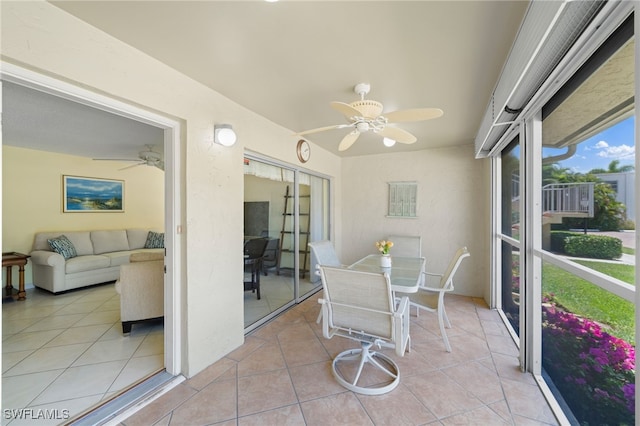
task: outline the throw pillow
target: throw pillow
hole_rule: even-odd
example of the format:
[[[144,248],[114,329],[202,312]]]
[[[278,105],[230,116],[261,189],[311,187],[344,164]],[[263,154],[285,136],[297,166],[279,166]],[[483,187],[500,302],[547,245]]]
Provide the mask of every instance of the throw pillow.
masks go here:
[[[144,248],[164,248],[164,233],[159,233],[151,231],[148,234],[146,242]]]
[[[61,255],[66,259],[69,259],[77,256],[76,250],[72,242],[64,235],[59,235],[61,236],[51,239],[47,240],[52,250]]]

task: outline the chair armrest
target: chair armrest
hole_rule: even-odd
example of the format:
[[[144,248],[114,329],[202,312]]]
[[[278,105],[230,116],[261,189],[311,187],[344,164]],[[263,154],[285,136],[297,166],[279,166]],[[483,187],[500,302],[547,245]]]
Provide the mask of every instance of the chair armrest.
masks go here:
[[[409,333],[410,321],[410,302],[408,296],[403,296],[394,314],[395,320],[395,328],[394,332],[395,336],[395,346],[396,354],[400,356],[404,356],[405,351],[410,350],[410,337]]]
[[[55,252],[42,250],[37,250],[30,253],[32,263],[41,265],[52,266],[65,266],[65,260],[63,256]]]
[[[435,273],[424,271],[423,274],[426,275],[432,276],[443,277],[443,274]]]

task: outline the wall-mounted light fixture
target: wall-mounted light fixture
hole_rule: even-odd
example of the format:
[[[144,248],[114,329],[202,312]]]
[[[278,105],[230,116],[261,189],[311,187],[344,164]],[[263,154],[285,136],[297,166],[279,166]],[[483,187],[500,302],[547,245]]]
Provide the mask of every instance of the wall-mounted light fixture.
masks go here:
[[[237,139],[236,134],[231,125],[227,124],[214,124],[214,142],[221,145],[228,147],[234,145]]]

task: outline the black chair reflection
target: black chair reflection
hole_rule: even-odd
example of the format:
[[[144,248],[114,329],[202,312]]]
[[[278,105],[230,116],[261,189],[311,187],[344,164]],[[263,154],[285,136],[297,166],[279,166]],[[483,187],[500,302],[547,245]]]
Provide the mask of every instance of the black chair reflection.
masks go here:
[[[260,290],[260,272],[262,268],[262,264],[264,255],[268,240],[264,238],[255,238],[247,241],[244,246],[244,271],[251,274],[250,281],[244,281],[244,291],[251,291],[257,293],[257,299],[261,299]]]
[[[268,274],[268,269],[276,267],[279,265],[279,245],[280,239],[276,238],[272,238],[267,240],[268,241],[263,258],[263,265],[262,270],[265,276],[269,275]]]

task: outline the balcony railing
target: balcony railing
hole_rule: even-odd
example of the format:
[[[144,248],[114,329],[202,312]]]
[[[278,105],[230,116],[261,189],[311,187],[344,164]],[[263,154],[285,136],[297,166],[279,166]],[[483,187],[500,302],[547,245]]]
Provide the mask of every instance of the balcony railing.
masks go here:
[[[550,184],[542,187],[542,192],[543,212],[569,216],[590,217],[594,217],[594,182],[585,182],[583,183]]]

